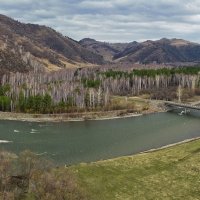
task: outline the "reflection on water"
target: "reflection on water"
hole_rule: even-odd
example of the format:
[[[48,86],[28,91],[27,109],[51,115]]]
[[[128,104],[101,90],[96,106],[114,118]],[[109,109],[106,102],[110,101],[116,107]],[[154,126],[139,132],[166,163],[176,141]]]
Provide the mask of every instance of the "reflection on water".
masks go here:
[[[102,159],[112,158],[124,155],[133,154],[142,151],[181,141],[187,139],[200,136],[200,112],[193,111],[189,114],[180,116],[178,113],[160,113],[132,118],[97,121],[95,121],[52,123],[35,123],[11,121],[0,121],[0,141],[14,141],[11,143],[0,143],[0,148],[16,152],[17,153],[26,149],[33,151],[39,155],[44,155],[54,160],[59,163],[64,163],[69,164],[74,163],[94,161]]]
[[[177,113],[179,115],[187,115],[188,116],[200,118],[200,111],[191,109],[186,109],[186,110],[182,108],[178,108],[169,112],[173,113]]]

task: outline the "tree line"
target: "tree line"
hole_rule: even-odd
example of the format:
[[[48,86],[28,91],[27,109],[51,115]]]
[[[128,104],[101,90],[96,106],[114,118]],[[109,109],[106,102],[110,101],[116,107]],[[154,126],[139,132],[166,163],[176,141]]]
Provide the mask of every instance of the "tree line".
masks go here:
[[[60,71],[48,73],[42,72],[37,73],[33,72],[25,73],[7,74],[2,76],[0,90],[0,110],[3,111],[22,112],[35,113],[58,113],[80,111],[87,111],[103,109],[109,106],[110,102],[110,97],[113,95],[137,95],[144,91],[152,91],[154,90],[161,91],[161,89],[167,89],[171,87],[175,88],[179,86],[183,88],[194,90],[200,87],[200,67],[160,68],[162,69],[132,69],[119,67],[114,69],[95,67],[94,68],[72,69],[68,69]]]

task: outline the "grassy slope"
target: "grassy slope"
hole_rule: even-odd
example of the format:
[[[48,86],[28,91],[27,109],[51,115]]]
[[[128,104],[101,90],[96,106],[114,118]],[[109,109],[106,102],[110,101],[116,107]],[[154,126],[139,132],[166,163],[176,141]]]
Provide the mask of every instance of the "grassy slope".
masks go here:
[[[159,199],[185,199],[190,200],[200,199],[200,140],[190,142],[154,152],[125,157],[88,164],[81,164],[77,166],[73,166],[72,168],[78,176],[82,187],[86,189],[91,197],[91,199],[98,200],[106,200],[119,199],[123,200],[134,199],[150,199],[154,200]]]

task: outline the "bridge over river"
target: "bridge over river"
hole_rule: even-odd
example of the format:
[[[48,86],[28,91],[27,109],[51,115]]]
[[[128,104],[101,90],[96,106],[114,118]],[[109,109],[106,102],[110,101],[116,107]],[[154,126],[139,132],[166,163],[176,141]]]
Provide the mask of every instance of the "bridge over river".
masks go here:
[[[196,102],[191,104],[180,103],[176,102],[166,101],[164,103],[167,107],[174,108],[172,107],[178,108],[191,109],[196,110],[200,110],[200,102]]]

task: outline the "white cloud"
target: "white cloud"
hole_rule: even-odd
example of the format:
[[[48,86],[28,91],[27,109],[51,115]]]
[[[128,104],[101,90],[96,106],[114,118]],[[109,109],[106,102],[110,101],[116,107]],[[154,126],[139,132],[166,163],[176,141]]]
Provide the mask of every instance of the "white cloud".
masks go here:
[[[7,4],[16,4],[27,3],[31,3],[34,1],[30,0],[13,0],[15,1],[11,0],[0,0],[0,3]]]
[[[77,40],[87,37],[91,37],[103,41],[131,41],[135,40],[140,41],[146,39],[158,39],[164,37],[174,38],[175,37],[200,42],[199,34],[200,28],[200,0],[153,0],[149,1],[145,0],[55,0],[45,0],[41,1],[29,0],[0,0],[0,12],[7,15],[24,22],[41,24],[49,26],[64,34]]]
[[[113,5],[111,1],[96,1],[86,0],[88,1],[83,1],[80,3],[80,7],[82,7],[92,9],[99,9],[97,8],[101,9],[104,9],[113,8]]]

